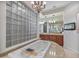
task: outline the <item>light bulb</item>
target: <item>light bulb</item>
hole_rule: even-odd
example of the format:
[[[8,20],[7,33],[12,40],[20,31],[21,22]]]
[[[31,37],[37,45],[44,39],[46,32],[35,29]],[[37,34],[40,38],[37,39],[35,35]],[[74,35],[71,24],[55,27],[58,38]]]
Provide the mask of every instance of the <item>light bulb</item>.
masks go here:
[[[47,2],[43,2],[44,6],[46,3]]]
[[[33,0],[31,3],[32,4],[34,4]]]

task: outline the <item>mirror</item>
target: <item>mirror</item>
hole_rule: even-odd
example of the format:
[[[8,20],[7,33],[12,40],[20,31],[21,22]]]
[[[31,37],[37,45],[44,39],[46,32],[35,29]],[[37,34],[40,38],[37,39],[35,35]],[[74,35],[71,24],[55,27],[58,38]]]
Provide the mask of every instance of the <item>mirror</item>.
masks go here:
[[[62,33],[63,31],[63,15],[56,15],[58,16],[54,16],[46,17],[46,15],[43,19],[42,17],[39,23],[39,28],[40,26],[39,30],[41,30],[38,32],[43,33]]]

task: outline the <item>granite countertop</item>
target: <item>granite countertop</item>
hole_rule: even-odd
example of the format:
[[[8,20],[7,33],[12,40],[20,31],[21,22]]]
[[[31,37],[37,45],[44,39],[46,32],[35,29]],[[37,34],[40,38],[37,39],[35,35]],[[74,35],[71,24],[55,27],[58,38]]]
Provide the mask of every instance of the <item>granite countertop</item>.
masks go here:
[[[39,34],[46,35],[64,35],[61,33],[41,33]]]

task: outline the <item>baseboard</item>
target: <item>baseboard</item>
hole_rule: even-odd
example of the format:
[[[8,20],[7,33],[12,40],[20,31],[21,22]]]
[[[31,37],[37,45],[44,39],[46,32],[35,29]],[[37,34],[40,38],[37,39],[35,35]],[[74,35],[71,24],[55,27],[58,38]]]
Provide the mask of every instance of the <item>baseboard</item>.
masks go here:
[[[79,54],[79,51],[75,50],[71,48],[69,48],[63,47],[66,49]]]

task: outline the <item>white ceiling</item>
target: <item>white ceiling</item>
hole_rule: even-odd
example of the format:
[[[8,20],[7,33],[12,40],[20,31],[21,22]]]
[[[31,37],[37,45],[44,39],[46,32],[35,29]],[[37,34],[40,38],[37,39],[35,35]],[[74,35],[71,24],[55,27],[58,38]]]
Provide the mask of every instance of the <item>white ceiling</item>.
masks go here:
[[[42,14],[44,14],[44,15],[53,13],[61,11],[71,2],[69,1],[46,1],[46,8],[42,10]]]
[[[42,14],[45,15],[50,14],[61,11],[71,2],[69,1],[46,1],[46,8],[41,11]],[[24,1],[32,10],[31,1],[25,1],[27,2]]]

